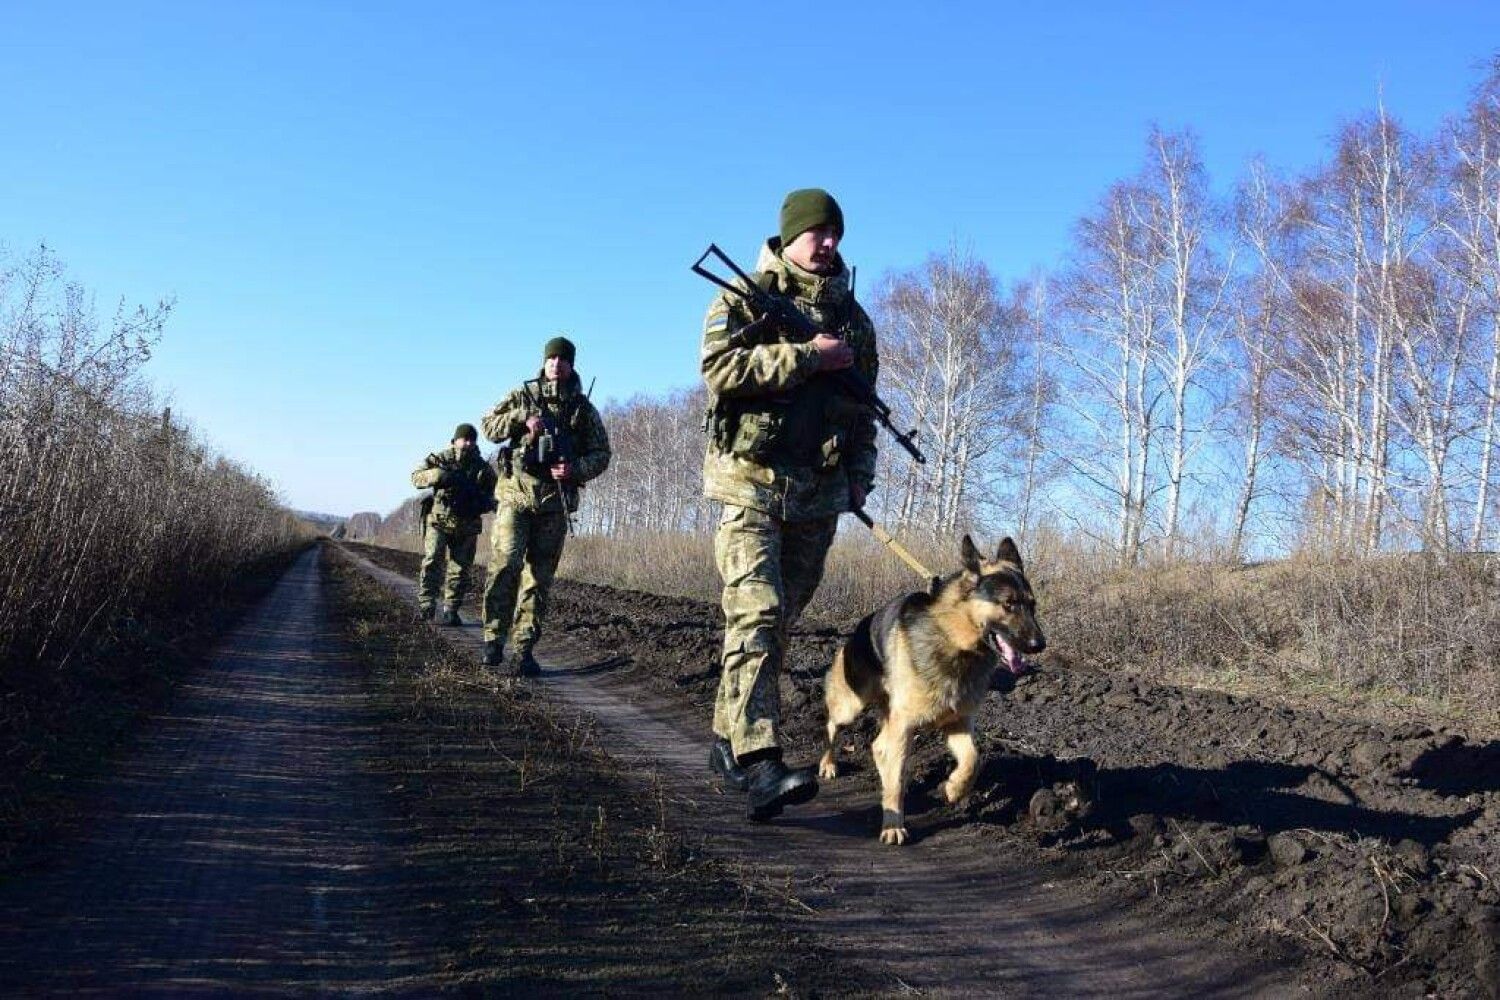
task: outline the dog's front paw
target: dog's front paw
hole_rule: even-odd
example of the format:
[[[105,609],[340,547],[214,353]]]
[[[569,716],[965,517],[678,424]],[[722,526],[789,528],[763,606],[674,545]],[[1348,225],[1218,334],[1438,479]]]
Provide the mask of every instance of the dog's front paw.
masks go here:
[[[821,759],[818,769],[818,777],[825,780],[830,780],[838,777],[838,767],[831,755],[826,755]]]
[[[944,800],[949,804],[955,804],[967,797],[971,790],[968,784],[961,785],[950,779],[943,783],[941,790]]]
[[[904,845],[908,839],[909,835],[904,823],[904,816],[899,812],[888,809],[882,809],[882,829],[880,835],[881,844],[896,846]]]

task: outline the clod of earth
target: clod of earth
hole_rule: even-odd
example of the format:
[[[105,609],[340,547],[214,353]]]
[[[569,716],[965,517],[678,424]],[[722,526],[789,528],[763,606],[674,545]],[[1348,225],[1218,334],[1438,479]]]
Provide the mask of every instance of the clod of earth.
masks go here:
[[[1268,839],[1267,844],[1269,852],[1276,866],[1283,869],[1295,867],[1304,863],[1310,857],[1310,851],[1299,839],[1290,834],[1277,834]]]

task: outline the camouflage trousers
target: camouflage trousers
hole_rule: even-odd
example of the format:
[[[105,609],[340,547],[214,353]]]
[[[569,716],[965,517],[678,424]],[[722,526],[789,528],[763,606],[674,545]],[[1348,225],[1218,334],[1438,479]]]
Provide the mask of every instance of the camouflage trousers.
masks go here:
[[[471,568],[474,561],[478,535],[474,533],[460,534],[448,531],[429,523],[424,534],[424,553],[418,580],[418,604],[423,613],[431,613],[440,593],[446,606],[457,608],[462,602],[467,592]]]
[[[836,533],[837,516],[789,523],[762,511],[725,504],[715,537],[715,559],[723,584],[722,603],[726,624],[713,727],[715,734],[730,740],[736,757],[780,745],[780,680],[787,632],[800,616],[822,579],[826,555]]]
[[[563,550],[568,528],[567,515],[561,511],[541,512],[519,509],[502,504],[496,512],[492,525],[490,574],[484,597],[484,638],[510,644],[517,653],[528,653],[536,644],[546,612],[548,594]]]

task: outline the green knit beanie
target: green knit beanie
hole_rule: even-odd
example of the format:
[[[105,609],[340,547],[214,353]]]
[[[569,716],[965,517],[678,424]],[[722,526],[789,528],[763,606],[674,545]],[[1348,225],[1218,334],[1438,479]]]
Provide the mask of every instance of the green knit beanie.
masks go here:
[[[804,232],[819,225],[832,224],[841,239],[844,232],[844,219],[840,206],[826,190],[815,188],[793,190],[785,197],[780,214],[780,236],[783,247],[788,245]]]
[[[575,363],[576,353],[576,347],[567,337],[559,336],[549,340],[544,347],[543,354],[543,362],[552,357],[560,357],[568,361],[570,365]]]
[[[472,424],[466,423],[460,423],[456,428],[451,440],[465,439],[471,441],[477,441],[478,433],[476,429]]]

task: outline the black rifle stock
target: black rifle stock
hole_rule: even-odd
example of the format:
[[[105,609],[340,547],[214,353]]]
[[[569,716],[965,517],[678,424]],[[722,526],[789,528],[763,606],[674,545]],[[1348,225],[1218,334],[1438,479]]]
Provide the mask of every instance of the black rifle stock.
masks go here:
[[[715,244],[711,244],[691,268],[694,273],[746,301],[759,316],[769,317],[772,323],[792,330],[810,339],[821,333],[839,337],[839,332],[822,331],[798,309],[791,300],[761,288]],[[855,368],[847,368],[838,371],[822,373],[822,377],[831,378],[839,389],[856,401],[870,408],[876,420],[918,464],[926,464],[925,457],[915,444],[916,427],[904,434],[893,424],[891,407],[881,399],[867,379]],[[704,267],[704,262],[713,256],[744,282],[743,288]]]

